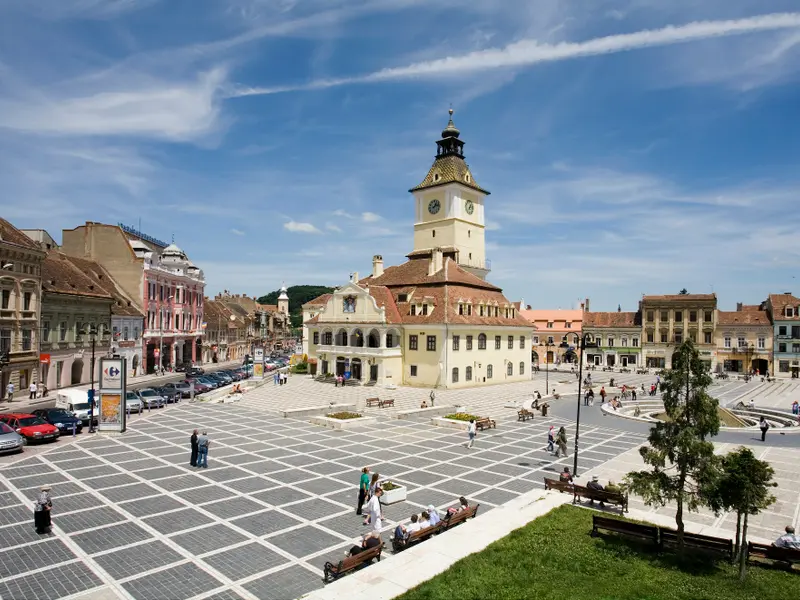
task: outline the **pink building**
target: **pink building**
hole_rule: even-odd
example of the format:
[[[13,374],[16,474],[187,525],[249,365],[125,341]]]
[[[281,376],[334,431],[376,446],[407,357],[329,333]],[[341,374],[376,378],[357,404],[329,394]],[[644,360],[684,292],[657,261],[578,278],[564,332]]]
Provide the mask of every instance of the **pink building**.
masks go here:
[[[174,244],[167,244],[129,227],[89,222],[72,230],[64,230],[62,250],[70,255],[89,258],[103,265],[123,290],[139,304],[139,308],[145,316],[142,344],[143,361],[146,373],[152,372],[160,365],[166,367],[188,362],[199,362],[202,356],[203,303],[205,282],[202,271],[191,262],[183,251]]]
[[[520,315],[535,326],[532,343],[532,362],[553,364],[566,363],[577,363],[579,356],[579,348],[584,312],[583,308],[579,309],[542,309],[532,310],[529,306],[519,311]]]

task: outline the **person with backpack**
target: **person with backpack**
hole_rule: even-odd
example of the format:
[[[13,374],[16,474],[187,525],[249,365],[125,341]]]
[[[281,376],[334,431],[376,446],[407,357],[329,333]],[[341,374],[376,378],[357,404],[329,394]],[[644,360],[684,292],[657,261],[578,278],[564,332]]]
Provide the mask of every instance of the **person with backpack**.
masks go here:
[[[198,451],[197,462],[197,467],[207,468],[208,466],[207,462],[208,450],[210,445],[210,441],[208,437],[207,432],[204,430],[197,440]]]

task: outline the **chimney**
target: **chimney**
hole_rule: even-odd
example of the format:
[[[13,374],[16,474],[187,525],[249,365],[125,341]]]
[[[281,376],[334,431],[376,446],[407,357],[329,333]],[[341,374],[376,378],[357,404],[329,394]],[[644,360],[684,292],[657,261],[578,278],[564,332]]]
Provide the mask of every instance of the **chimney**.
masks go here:
[[[373,269],[372,274],[373,278],[377,278],[381,276],[384,271],[383,264],[383,260],[381,255],[373,255]]]
[[[429,265],[428,275],[431,276],[443,269],[443,252],[441,248],[433,248],[432,253]]]
[[[585,312],[590,312],[590,302],[589,298],[586,298],[585,301],[584,305],[585,307]]]
[[[743,303],[739,302],[736,305],[736,311],[738,312],[742,312],[743,310]]]

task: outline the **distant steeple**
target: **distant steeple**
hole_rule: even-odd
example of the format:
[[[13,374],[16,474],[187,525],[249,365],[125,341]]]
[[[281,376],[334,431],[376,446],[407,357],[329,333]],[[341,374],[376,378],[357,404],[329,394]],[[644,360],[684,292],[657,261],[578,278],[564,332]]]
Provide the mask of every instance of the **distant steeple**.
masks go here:
[[[450,116],[447,126],[442,132],[442,138],[437,142],[437,158],[452,155],[464,158],[463,151],[464,142],[459,139],[460,133],[452,118],[454,111],[451,107],[448,112]]]
[[[618,313],[621,312],[621,305],[618,304]]]

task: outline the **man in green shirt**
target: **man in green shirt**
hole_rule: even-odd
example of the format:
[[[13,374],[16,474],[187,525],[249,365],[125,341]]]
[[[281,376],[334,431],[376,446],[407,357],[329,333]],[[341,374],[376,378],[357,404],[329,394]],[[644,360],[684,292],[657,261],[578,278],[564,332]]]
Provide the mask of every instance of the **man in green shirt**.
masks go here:
[[[362,515],[362,507],[366,499],[367,492],[370,484],[369,467],[364,467],[361,474],[359,487],[357,508],[356,513],[358,515]]]

